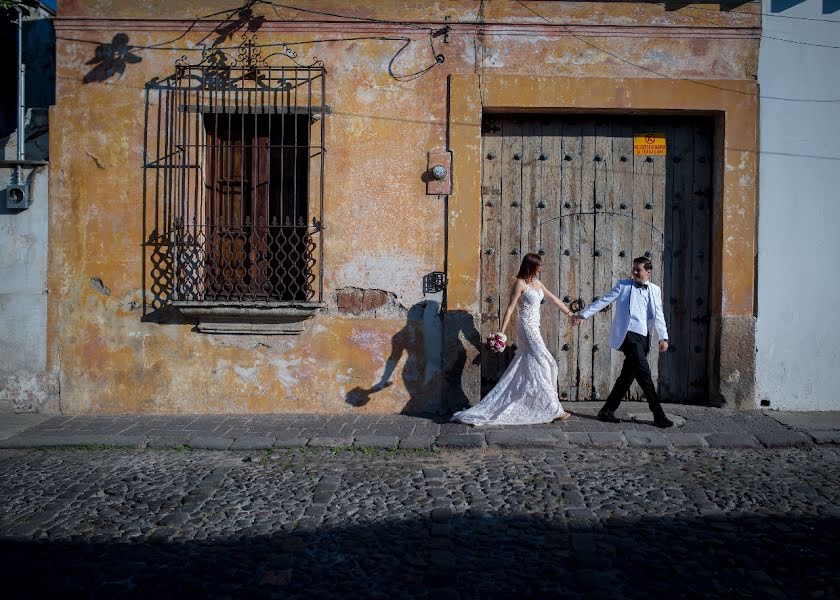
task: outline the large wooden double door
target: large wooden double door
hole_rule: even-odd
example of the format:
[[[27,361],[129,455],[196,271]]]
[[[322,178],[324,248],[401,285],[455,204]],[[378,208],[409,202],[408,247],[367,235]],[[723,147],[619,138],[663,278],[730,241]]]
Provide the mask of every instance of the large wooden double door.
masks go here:
[[[584,305],[611,288],[618,279],[629,277],[633,257],[648,256],[653,264],[652,279],[660,285],[672,349],[658,355],[655,336],[650,361],[663,401],[701,403],[707,400],[713,144],[713,123],[705,118],[640,117],[488,116],[483,124],[482,221],[482,338],[499,329],[510,288],[524,254],[530,251],[543,255],[542,283],[567,303],[577,300]],[[622,366],[623,355],[610,349],[608,342],[612,306],[575,328],[549,303],[542,309],[542,334],[559,367],[558,392],[564,400],[605,399]],[[514,355],[511,349],[503,355],[482,352],[482,394],[492,387]],[[664,132],[667,146],[666,156],[634,155],[634,134]],[[516,342],[516,315],[507,333],[513,346]],[[634,383],[630,398],[640,399],[642,393]]]

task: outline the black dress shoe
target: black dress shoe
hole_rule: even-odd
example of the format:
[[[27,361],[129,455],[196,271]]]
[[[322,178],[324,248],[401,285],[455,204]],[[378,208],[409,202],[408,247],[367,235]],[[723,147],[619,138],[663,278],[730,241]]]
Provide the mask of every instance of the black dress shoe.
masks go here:
[[[612,423],[620,423],[621,421],[616,417],[612,411],[605,410],[601,410],[597,415],[597,419],[600,421]]]
[[[674,423],[670,420],[664,414],[654,418],[654,423],[656,427],[661,428],[668,428],[674,426]]]

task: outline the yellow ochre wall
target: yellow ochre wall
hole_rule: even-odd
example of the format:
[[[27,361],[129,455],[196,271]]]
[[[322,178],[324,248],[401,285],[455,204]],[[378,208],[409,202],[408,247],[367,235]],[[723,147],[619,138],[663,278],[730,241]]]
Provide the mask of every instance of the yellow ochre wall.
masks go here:
[[[477,338],[480,206],[480,124],[483,110],[612,110],[618,112],[680,110],[718,115],[721,157],[715,249],[719,249],[713,286],[722,343],[729,319],[752,318],[756,192],[755,122],[758,106],[755,79],[760,21],[755,4],[720,13],[717,5],[689,5],[676,11],[650,3],[459,1],[420,2],[323,0],[297,3],[303,10],[260,2],[245,10],[236,1],[59,1],[57,21],[57,103],[51,114],[49,360],[60,379],[60,408],[66,413],[203,413],[447,411],[459,403],[477,400]],[[326,67],[326,161],[324,203],[324,311],[308,321],[301,336],[210,335],[194,332],[192,325],[143,319],[143,233],[152,207],[142,205],[145,83],[170,75],[181,55],[194,64],[200,60],[197,44],[220,37],[213,30],[241,18],[243,25],[221,44],[233,48],[251,23],[259,44],[288,44],[304,63],[320,58]],[[131,53],[139,57],[100,82],[83,83],[98,49],[119,33],[127,35]],[[423,178],[429,149],[448,147],[453,153],[453,196],[428,196]],[[385,306],[351,315],[338,307],[339,290],[382,290],[390,298]],[[422,277],[429,272],[448,271],[448,315],[438,315],[440,295],[423,296]],[[737,405],[753,375],[742,369],[731,391],[721,382],[721,393]],[[389,356],[397,365],[389,386],[367,394],[380,379]],[[728,362],[720,350],[721,380]],[[421,76],[401,78],[435,64]],[[448,35],[429,36],[446,24]],[[749,345],[749,331],[736,339]],[[432,48],[445,59],[437,65]]]

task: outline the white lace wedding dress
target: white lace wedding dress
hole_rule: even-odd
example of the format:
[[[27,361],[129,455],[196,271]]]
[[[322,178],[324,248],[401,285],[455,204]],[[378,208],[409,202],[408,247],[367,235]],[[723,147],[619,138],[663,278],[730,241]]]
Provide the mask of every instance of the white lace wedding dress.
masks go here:
[[[517,348],[514,358],[496,385],[477,405],[454,414],[451,420],[472,425],[519,425],[549,423],[564,414],[557,392],[558,366],[543,340],[540,331],[540,307],[544,294],[542,290],[533,288],[529,285],[520,297],[517,330]]]

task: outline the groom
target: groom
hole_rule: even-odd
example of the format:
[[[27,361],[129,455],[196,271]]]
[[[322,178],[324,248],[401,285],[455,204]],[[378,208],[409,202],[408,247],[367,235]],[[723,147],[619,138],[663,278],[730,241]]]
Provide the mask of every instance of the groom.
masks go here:
[[[621,421],[613,414],[628,391],[634,379],[638,382],[648,402],[656,426],[662,428],[674,426],[662,408],[652,379],[647,357],[650,347],[650,333],[654,329],[659,337],[659,350],[664,353],[668,348],[668,335],[663,313],[661,289],[650,281],[651,263],[645,256],[634,259],[632,267],[632,279],[620,280],[611,291],[603,295],[573,317],[572,321],[575,326],[617,300],[608,343],[611,347],[624,353],[625,359],[621,372],[605,404],[598,413],[598,420],[616,423]]]

